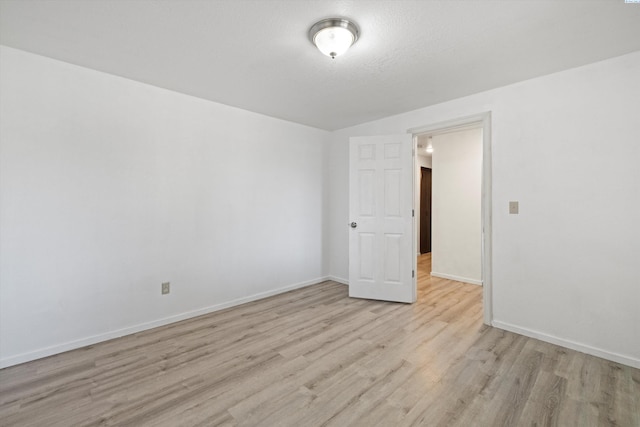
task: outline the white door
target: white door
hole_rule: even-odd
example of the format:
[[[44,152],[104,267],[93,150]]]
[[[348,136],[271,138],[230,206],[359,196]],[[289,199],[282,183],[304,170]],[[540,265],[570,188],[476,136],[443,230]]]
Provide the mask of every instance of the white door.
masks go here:
[[[350,160],[349,207],[350,213],[349,236],[349,296],[354,297],[411,303],[416,301],[415,258],[413,203],[414,167],[412,135],[354,137],[350,139]]]

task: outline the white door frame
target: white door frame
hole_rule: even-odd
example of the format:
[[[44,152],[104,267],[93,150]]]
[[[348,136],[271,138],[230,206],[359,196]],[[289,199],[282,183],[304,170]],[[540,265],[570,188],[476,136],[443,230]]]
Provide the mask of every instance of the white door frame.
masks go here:
[[[491,146],[491,112],[488,111],[473,115],[408,129],[407,132],[415,136],[419,134],[451,130],[474,123],[482,123],[483,134],[482,151],[482,198],[481,215],[482,233],[481,248],[483,295],[483,322],[488,325],[492,325],[493,316],[492,307],[492,202],[491,167],[492,163]],[[414,184],[414,201],[416,190]]]

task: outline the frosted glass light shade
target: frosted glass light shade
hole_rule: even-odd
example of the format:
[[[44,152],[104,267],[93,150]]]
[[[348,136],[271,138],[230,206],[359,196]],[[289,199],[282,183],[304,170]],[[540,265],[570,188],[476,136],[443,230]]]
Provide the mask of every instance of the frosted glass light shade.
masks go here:
[[[314,38],[314,42],[319,50],[324,54],[333,58],[346,52],[353,43],[354,38],[352,33],[345,28],[337,27],[331,27],[322,30],[317,33]]]
[[[313,44],[324,54],[333,58],[346,52],[349,48],[358,39],[358,29],[356,25],[348,20],[337,18],[333,18],[320,21],[312,26],[309,32],[309,37]]]

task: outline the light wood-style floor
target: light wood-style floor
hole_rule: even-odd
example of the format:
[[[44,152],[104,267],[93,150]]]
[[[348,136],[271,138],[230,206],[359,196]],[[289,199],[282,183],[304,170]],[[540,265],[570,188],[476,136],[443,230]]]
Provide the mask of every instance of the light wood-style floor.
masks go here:
[[[347,286],[327,282],[230,309],[6,369],[0,371],[0,426],[80,426],[91,425],[174,426],[376,426],[640,426],[640,370],[482,325],[481,287],[430,277],[430,255],[420,256],[419,301],[410,305],[347,298]]]

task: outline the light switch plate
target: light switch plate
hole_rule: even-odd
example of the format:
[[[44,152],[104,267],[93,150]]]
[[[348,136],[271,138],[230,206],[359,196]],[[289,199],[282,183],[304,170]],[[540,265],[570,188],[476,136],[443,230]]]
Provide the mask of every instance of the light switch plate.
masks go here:
[[[509,204],[509,214],[518,214],[519,212],[519,202],[517,201],[510,201]]]

